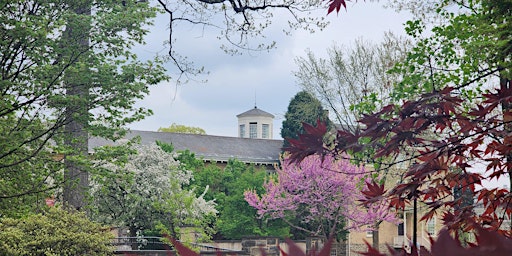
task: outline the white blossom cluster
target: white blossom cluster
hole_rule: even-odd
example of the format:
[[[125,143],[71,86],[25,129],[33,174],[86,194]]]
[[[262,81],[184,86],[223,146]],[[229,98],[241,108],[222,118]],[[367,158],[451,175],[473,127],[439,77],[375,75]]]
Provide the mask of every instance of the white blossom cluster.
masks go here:
[[[215,201],[207,201],[203,198],[204,194],[197,197],[193,190],[184,190],[183,186],[188,185],[193,176],[192,172],[181,168],[179,162],[175,160],[174,155],[163,151],[158,145],[154,144],[149,146],[140,145],[132,146],[138,153],[129,156],[127,163],[122,166],[104,162],[99,165],[108,171],[107,178],[96,179],[92,187],[92,193],[95,204],[97,218],[108,223],[130,227],[138,230],[152,227],[156,222],[165,223],[173,222],[172,226],[191,224],[209,214],[216,214]]]

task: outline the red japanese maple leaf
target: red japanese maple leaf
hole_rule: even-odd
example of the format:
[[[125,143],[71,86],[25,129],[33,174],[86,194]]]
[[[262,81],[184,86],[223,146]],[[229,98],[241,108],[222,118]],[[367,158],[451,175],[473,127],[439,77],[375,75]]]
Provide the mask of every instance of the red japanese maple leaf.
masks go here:
[[[317,119],[317,127],[307,123],[303,123],[303,127],[306,133],[298,135],[298,139],[286,138],[291,145],[282,149],[290,153],[292,162],[300,162],[305,158],[310,155],[317,154],[322,155],[327,150],[324,146],[323,138],[327,131],[327,127],[325,123],[324,123]]]
[[[346,10],[346,1],[344,0],[327,0],[331,3],[329,3],[328,14],[329,14],[335,10],[336,10],[336,13],[339,13],[342,5]]]
[[[374,181],[368,182],[370,181],[366,181],[366,188],[361,191],[363,194],[365,198],[361,200],[365,206],[366,205],[369,204],[382,200],[383,195],[387,192],[384,188],[384,184],[378,184],[378,183]]]

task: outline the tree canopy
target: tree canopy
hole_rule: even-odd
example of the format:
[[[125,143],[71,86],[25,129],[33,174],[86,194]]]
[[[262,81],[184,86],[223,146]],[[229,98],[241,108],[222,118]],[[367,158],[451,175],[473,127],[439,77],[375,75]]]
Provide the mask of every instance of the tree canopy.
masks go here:
[[[404,59],[412,43],[404,37],[388,32],[383,35],[382,42],[376,43],[359,38],[349,45],[334,45],[328,49],[328,58],[316,57],[314,52],[308,49],[306,57],[298,57],[295,61],[297,69],[294,73],[301,88],[305,91],[316,97],[329,112],[331,118],[345,129],[355,131],[361,127],[357,120],[362,114],[370,113],[389,103],[389,94],[392,90],[393,86],[401,78],[396,74],[391,74],[387,72],[399,61]]]
[[[92,210],[94,218],[104,223],[129,227],[131,236],[135,236],[140,232],[155,231],[167,232],[174,237],[179,238],[179,228],[184,225],[191,225],[203,222],[207,215],[216,213],[214,201],[203,199],[205,188],[197,188],[203,190],[197,197],[194,191],[185,189],[193,177],[192,172],[181,168],[178,162],[174,158],[173,154],[166,152],[156,145],[148,146],[134,146],[135,154],[129,155],[124,163],[97,162],[101,174],[93,177],[93,185],[92,194],[94,201]],[[162,230],[158,230],[158,227],[166,227]]]
[[[282,219],[291,225],[311,236],[320,236],[326,238],[333,235],[339,237],[346,230],[362,230],[378,221],[396,221],[394,213],[388,209],[389,202],[385,201],[368,204],[364,207],[357,203],[365,197],[361,191],[368,190],[365,186],[365,180],[369,181],[369,172],[362,167],[351,164],[349,160],[344,159],[336,160],[330,155],[323,158],[314,155],[304,158],[299,164],[286,158],[281,163],[282,167],[277,170],[277,180],[270,180],[265,183],[265,193],[260,195],[254,191],[245,191],[245,198],[249,204],[257,209],[260,218],[266,216],[272,219]],[[297,226],[292,220],[300,220]]]
[[[295,61],[297,69],[294,73],[301,88],[317,98],[329,112],[331,118],[339,125],[341,129],[356,133],[362,128],[362,124],[357,121],[362,115],[371,113],[390,103],[390,94],[393,89],[393,85],[401,80],[400,74],[388,72],[396,63],[405,59],[408,51],[412,49],[412,41],[403,36],[398,36],[390,32],[383,34],[382,41],[377,43],[360,38],[347,45],[334,45],[327,50],[328,58],[317,57],[315,53],[309,50],[306,57],[298,57]],[[360,152],[355,158],[364,163],[368,159],[374,160],[374,153],[371,149],[364,152]],[[379,240],[378,227],[372,233],[373,246],[378,248]],[[385,174],[380,174],[379,179],[389,178],[390,171]],[[381,164],[374,164],[373,169],[379,169]],[[377,221],[376,228],[381,223]]]
[[[3,136],[0,142],[0,175],[11,179],[0,181],[2,192],[0,196],[0,205],[18,198],[27,198],[65,184],[65,200],[79,201],[76,205],[83,205],[84,201],[71,195],[68,188],[77,186],[68,175],[64,181],[61,172],[63,168],[70,169],[81,165],[80,170],[87,172],[87,136],[99,136],[113,139],[123,135],[121,129],[124,125],[141,119],[152,112],[146,109],[135,107],[134,102],[148,93],[148,86],[167,79],[160,61],[155,59],[141,62],[131,51],[132,46],[144,43],[143,38],[157,10],[145,3],[114,1],[65,1],[55,0],[50,1],[1,1],[0,6],[0,33],[2,37],[0,44],[0,117]],[[57,165],[52,155],[64,156],[64,165]],[[87,186],[87,181],[79,186]]]
[[[234,159],[229,160],[224,168],[213,165],[204,165],[203,161],[195,157],[190,151],[179,152],[177,159],[189,169],[193,171],[194,180],[190,184],[197,192],[200,187],[208,186],[208,190],[204,197],[207,200],[215,200],[218,213],[217,218],[211,220],[210,224],[214,231],[213,239],[239,239],[245,236],[264,236],[289,237],[289,227],[283,222],[278,220],[258,219],[256,216],[256,210],[247,203],[244,199],[244,192],[249,189],[254,189],[262,193],[264,181],[270,176],[266,170],[250,165],[241,162]]]
[[[205,135],[206,133],[204,129],[197,127],[187,126],[174,123],[170,125],[172,126],[166,127],[161,127],[156,131],[161,132],[168,132],[177,133],[196,134],[200,134]]]
[[[285,114],[285,119],[282,124],[281,132],[281,136],[286,139],[297,139],[299,134],[304,134],[303,123],[313,124],[317,122],[317,120],[321,120],[331,125],[327,111],[323,107],[320,101],[308,92],[304,91],[300,91],[292,98],[288,106],[287,112]],[[289,145],[287,140],[284,141],[284,146]]]

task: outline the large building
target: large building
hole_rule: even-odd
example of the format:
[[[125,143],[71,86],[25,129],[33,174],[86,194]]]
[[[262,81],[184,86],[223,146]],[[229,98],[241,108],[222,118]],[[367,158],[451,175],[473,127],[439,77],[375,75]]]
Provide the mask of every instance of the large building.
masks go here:
[[[146,145],[152,144],[158,141],[174,145],[175,151],[189,150],[206,162],[211,163],[223,164],[232,159],[236,159],[242,162],[271,167],[278,163],[282,145],[282,140],[259,139],[255,139],[231,137],[207,135],[187,134],[159,132],[131,130],[126,134],[125,139],[132,139],[136,137],[140,138],[141,144]],[[89,142],[90,152],[94,154],[94,148],[99,146],[110,145],[114,145],[118,143],[122,143],[122,141],[114,142],[99,138],[91,138]]]
[[[237,114],[239,127],[248,127],[247,131],[239,133],[239,137],[174,133],[132,130],[127,133],[124,139],[127,140],[139,137],[142,145],[148,145],[158,141],[174,145],[175,151],[189,150],[202,159],[207,163],[224,164],[231,159],[236,159],[245,163],[263,166],[272,171],[275,165],[279,163],[279,157],[283,141],[272,139],[273,120],[274,116],[266,112],[255,107],[255,108],[238,115]],[[90,153],[94,153],[94,148],[106,145],[115,145],[123,141],[114,142],[100,138],[91,138],[89,141],[89,149]]]

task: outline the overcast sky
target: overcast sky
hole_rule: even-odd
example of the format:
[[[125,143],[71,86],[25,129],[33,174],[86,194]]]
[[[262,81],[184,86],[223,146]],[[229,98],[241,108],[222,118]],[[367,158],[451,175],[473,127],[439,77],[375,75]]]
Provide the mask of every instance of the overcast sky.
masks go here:
[[[318,56],[326,56],[326,49],[334,45],[350,45],[357,37],[378,42],[386,31],[391,31],[397,34],[404,34],[404,23],[412,17],[407,13],[398,13],[391,9],[383,8],[379,2],[359,1],[355,3],[349,3],[347,11],[341,10],[340,15],[332,14],[327,17],[332,23],[323,31],[314,33],[296,30],[292,36],[284,36],[280,29],[287,23],[277,24],[267,33],[267,37],[277,41],[277,48],[271,51],[234,56],[225,54],[220,48],[222,42],[216,38],[218,31],[199,32],[192,29],[181,30],[176,36],[179,40],[176,46],[181,53],[210,72],[205,83],[192,81],[177,88],[174,81],[166,82],[152,87],[149,95],[137,105],[154,110],[154,115],[128,126],[132,129],[138,130],[155,131],[160,127],[167,127],[174,123],[203,128],[208,135],[237,136],[237,120],[236,115],[253,108],[256,102],[257,107],[276,116],[274,123],[274,139],[281,139],[280,130],[287,107],[292,97],[300,90],[292,73],[297,68],[294,61],[297,56],[305,56],[305,50],[310,49]],[[147,38],[147,45],[138,47],[134,50],[142,57],[152,56],[157,53],[164,54],[167,50],[162,44],[167,38],[167,16],[163,15],[157,18]],[[174,75],[170,62],[167,66],[170,75]],[[325,15],[325,10],[319,15]]]

